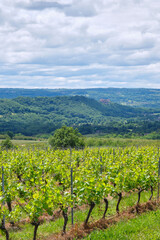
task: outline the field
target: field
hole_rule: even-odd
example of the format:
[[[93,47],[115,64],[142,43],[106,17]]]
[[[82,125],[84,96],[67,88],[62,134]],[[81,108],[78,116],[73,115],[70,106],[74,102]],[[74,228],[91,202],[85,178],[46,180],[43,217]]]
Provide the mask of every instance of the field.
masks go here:
[[[86,135],[84,138],[86,147],[129,147],[133,146],[137,147],[144,146],[153,146],[158,148],[160,145],[160,140],[152,140],[136,138],[121,138],[115,137],[115,138],[105,135],[95,134],[91,134],[93,135]],[[20,147],[24,147],[31,148],[35,147],[40,148],[47,148],[49,147],[48,142],[48,140],[41,138],[43,139],[36,139],[36,138],[33,140],[25,140],[13,139],[12,142],[15,146]],[[0,144],[3,140],[5,139],[0,139]]]
[[[19,147],[23,147],[32,148],[36,146],[39,148],[46,147],[47,147],[47,141],[45,140],[37,141],[39,140],[17,140],[13,139],[12,142],[14,146]],[[0,139],[0,144],[3,140],[5,139]]]
[[[153,196],[153,203],[155,203],[159,178],[158,177],[159,147],[148,145],[144,146],[90,148],[86,148],[81,150],[53,150],[45,146],[37,147],[34,142],[34,147],[26,143],[27,147],[20,146],[26,144],[19,142],[20,147],[6,151],[1,151],[0,160],[3,167],[0,171],[0,180],[4,189],[1,193],[1,209],[0,214],[2,225],[1,224],[2,235],[0,239],[7,239],[7,233],[12,240],[43,239],[56,239],[56,235],[59,239],[63,239],[61,233],[74,239],[80,237],[79,231],[83,227],[83,233],[81,237],[86,235],[86,229],[97,221],[102,218],[107,220],[108,216],[119,216],[130,207],[134,206],[134,218],[140,213],[140,202],[145,204]],[[100,237],[96,237],[99,233],[95,232],[88,236],[88,239],[109,239],[110,233],[105,231],[100,233]],[[120,223],[114,228],[121,228],[126,221],[120,218]],[[74,231],[70,232],[73,220],[74,222]],[[159,206],[159,202],[156,202],[155,210]],[[4,226],[4,214],[6,223]],[[112,239],[122,239],[117,237]],[[146,214],[144,217],[150,216]],[[108,231],[112,231],[113,227]]]
[[[89,147],[124,147],[133,146],[137,147],[142,146],[150,146],[159,147],[160,145],[160,140],[152,140],[136,138],[120,138],[116,137],[114,138],[106,135],[102,135],[96,134],[98,135],[94,134],[96,135],[87,135],[85,138],[86,145]]]

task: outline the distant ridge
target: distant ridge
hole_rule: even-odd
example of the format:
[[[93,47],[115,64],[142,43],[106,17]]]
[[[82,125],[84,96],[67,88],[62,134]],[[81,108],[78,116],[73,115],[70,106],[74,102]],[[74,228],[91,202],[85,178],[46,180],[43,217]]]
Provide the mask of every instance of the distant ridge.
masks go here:
[[[36,97],[41,96],[46,97],[67,96],[76,96],[74,95],[84,96],[95,99],[99,101],[101,100],[99,99],[108,99],[112,102],[118,103],[124,105],[134,106],[138,107],[159,108],[160,108],[160,89],[132,88],[103,88],[81,89],[31,89],[11,88],[0,88],[0,98],[5,98],[10,99],[22,96],[27,97]]]

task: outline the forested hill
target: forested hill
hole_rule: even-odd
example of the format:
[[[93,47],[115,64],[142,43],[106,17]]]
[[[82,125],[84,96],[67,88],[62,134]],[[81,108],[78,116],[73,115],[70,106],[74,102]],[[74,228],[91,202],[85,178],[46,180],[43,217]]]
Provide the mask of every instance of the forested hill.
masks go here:
[[[130,88],[109,88],[77,89],[30,89],[0,88],[0,98],[9,98],[7,99],[15,98],[21,96],[28,97],[47,96],[45,97],[66,96],[76,96],[74,95],[85,96],[91,98],[93,98],[99,101],[101,99],[108,99],[112,102],[119,103],[125,105],[135,106],[139,107],[158,108],[160,108],[160,89],[150,89],[134,88],[136,89]]]
[[[131,117],[144,116],[148,111],[127,106],[122,106],[122,105],[110,102],[104,104],[93,99],[88,98],[80,96],[76,96],[70,97],[64,96],[66,97],[37,97],[33,98],[25,97],[20,97],[13,99],[0,99],[0,115],[8,114],[15,115],[21,113],[25,113],[48,114],[53,113],[67,117],[73,117],[84,118],[88,117],[92,118],[98,116],[103,116],[122,117],[127,118]]]
[[[98,126],[106,126],[111,123],[113,128],[113,120],[116,122],[123,122],[123,124],[125,120],[135,119],[139,119],[143,120],[148,119],[152,119],[156,117],[158,112],[154,115],[152,111],[135,108],[121,105],[109,102],[106,104],[101,103],[93,99],[88,98],[80,96],[66,97],[37,97],[33,98],[25,97],[20,97],[13,99],[0,99],[0,132],[12,131],[15,133],[21,133],[25,135],[34,135],[40,133],[50,133],[60,126],[64,125],[77,126],[83,130],[83,125],[89,126],[93,125]],[[86,134],[88,132],[85,130]]]

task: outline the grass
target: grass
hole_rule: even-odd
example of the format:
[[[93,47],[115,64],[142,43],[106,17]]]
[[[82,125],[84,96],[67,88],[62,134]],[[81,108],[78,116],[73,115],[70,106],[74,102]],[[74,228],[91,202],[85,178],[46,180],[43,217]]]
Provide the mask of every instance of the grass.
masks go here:
[[[38,148],[43,147],[41,148],[46,147],[47,147],[47,142],[46,140],[42,141],[34,140],[12,140],[12,142],[15,146],[22,147],[20,146],[27,147],[40,147]]]
[[[133,138],[117,138],[119,137],[113,138],[110,137],[110,138],[103,136],[97,135],[96,137],[94,136],[86,136],[85,141],[86,145],[92,147],[100,147],[105,146],[112,147],[121,147],[138,146],[152,146],[159,147],[160,145],[160,140],[154,140]]]
[[[63,223],[63,218],[61,217],[54,221],[46,222],[39,226],[38,231],[38,239],[40,240],[45,239],[54,233],[57,233],[62,231]],[[33,237],[33,227],[31,224],[27,223],[24,225],[20,225],[20,229],[15,231],[14,229],[10,230],[10,234],[11,240],[31,240]],[[128,207],[132,206],[136,203],[137,199],[137,193],[133,193],[123,197],[123,198],[120,205],[120,212]],[[90,207],[85,207],[80,210],[74,211],[74,223],[79,223],[77,224],[83,223],[87,215],[89,208]],[[104,209],[104,205],[103,203],[97,206],[96,206],[92,213],[90,220],[90,221],[94,221],[99,219],[102,217]],[[113,200],[109,200],[109,208],[107,213],[107,217],[115,214],[116,212],[116,207],[117,199],[111,199]],[[150,194],[149,192],[142,192],[141,201],[141,202],[145,202],[148,201]],[[107,238],[101,238],[101,236],[96,238],[96,234],[98,234],[99,233],[97,232],[92,233],[95,234],[95,238],[91,236],[92,237],[87,239],[107,239]],[[69,214],[69,221],[67,227],[67,229],[71,228],[71,217]],[[102,236],[107,233],[105,231],[101,232],[99,232]],[[1,240],[5,240],[5,237],[0,237]],[[122,239],[120,238],[114,238],[117,239]],[[112,239],[113,238],[109,238],[108,239]],[[155,195],[156,197],[156,192]]]
[[[143,214],[141,216],[137,216],[136,218],[128,220],[129,221],[122,221],[111,227],[106,230],[96,231],[92,232],[92,233],[84,239],[88,240],[95,240],[99,239],[104,240],[102,239],[109,240],[136,240],[134,239],[143,240],[159,240],[160,238],[160,230],[159,232],[160,226],[160,210],[158,209],[159,210]]]
[[[46,140],[42,141],[34,140],[13,140],[15,139],[11,140],[14,146],[21,147],[25,147],[23,148],[27,147],[30,148],[35,147],[44,148],[48,146],[47,143],[47,141]],[[1,143],[1,142],[5,139],[0,139],[0,145]]]
[[[156,140],[132,138],[122,138],[114,137],[116,138],[104,136],[98,135],[87,135],[89,136],[85,136],[85,142],[86,146],[93,147],[120,147],[139,146],[152,146],[159,147],[160,145],[160,140]],[[45,139],[40,141],[38,140],[17,140],[13,139],[12,142],[15,146],[22,147],[34,147],[43,148],[48,147],[48,140]],[[5,139],[0,139],[0,144],[2,140],[4,140]]]

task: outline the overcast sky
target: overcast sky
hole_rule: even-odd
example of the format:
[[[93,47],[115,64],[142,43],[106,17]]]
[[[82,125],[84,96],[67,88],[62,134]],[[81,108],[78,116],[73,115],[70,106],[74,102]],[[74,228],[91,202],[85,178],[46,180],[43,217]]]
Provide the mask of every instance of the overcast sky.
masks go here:
[[[0,0],[0,87],[45,88],[82,88],[105,87],[129,87],[160,88],[160,0],[54,0]]]

